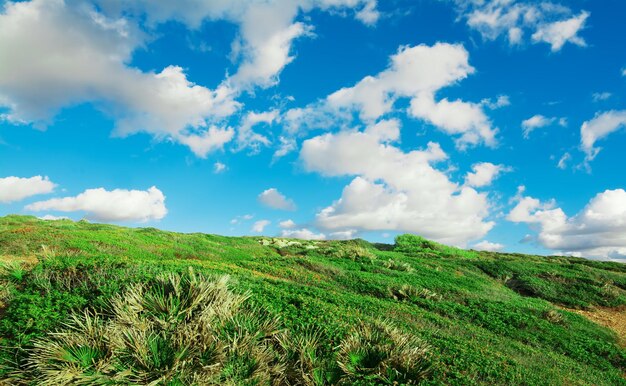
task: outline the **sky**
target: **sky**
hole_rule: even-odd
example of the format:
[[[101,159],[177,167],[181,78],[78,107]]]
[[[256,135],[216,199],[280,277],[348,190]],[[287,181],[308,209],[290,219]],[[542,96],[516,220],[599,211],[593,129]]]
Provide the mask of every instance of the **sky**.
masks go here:
[[[59,218],[225,235],[260,235],[320,239],[363,239],[391,244],[397,234],[413,233],[450,245],[480,250],[582,256],[594,259],[626,261],[626,23],[626,3],[622,0],[525,1],[521,0],[161,0],[32,0],[0,3],[0,213],[33,215],[52,221]]]

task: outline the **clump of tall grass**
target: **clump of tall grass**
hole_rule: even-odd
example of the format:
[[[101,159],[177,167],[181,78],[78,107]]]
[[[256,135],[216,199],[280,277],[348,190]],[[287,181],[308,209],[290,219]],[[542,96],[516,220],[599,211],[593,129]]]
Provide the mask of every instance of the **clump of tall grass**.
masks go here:
[[[43,386],[79,384],[133,384],[142,385],[175,384],[229,385],[282,383],[286,369],[281,341],[282,332],[277,319],[265,316],[243,305],[249,295],[236,293],[228,289],[228,276],[212,279],[191,272],[185,275],[165,275],[145,284],[137,284],[111,300],[110,315],[100,315],[90,312],[74,315],[63,330],[36,341],[28,356],[24,369],[13,374],[12,379],[15,384],[35,383]]]
[[[390,296],[396,300],[402,301],[409,300],[416,298],[438,300],[442,299],[440,295],[426,288],[419,288],[406,284],[400,286],[394,287],[388,287],[388,292]]]
[[[556,324],[562,324],[564,323],[564,319],[563,314],[555,310],[548,310],[543,312],[542,316],[543,318],[551,323]]]
[[[383,261],[383,266],[389,269],[394,270],[400,271],[409,272],[409,273],[414,271],[414,269],[409,263],[403,262],[399,262],[392,259],[390,259],[386,261]]]
[[[366,241],[358,239],[353,240],[338,241],[328,245],[322,251],[325,255],[344,259],[349,259],[355,261],[360,261],[371,262],[376,259],[376,255],[372,251],[371,245]]]
[[[337,362],[343,374],[341,378],[342,384],[353,384],[359,382],[369,382],[373,384],[386,384],[390,385],[403,384],[417,384],[421,381],[428,378],[432,370],[431,361],[429,357],[430,349],[428,345],[420,339],[404,332],[384,321],[379,321],[369,324],[361,324],[341,343],[337,357]]]

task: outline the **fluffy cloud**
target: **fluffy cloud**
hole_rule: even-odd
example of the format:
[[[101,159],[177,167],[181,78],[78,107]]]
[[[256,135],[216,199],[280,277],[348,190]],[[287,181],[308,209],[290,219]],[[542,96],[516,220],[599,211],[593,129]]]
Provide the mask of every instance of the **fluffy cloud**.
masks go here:
[[[9,111],[1,117],[14,123],[31,124],[44,129],[61,109],[82,103],[92,103],[115,120],[117,136],[124,136],[145,131],[160,139],[169,139],[189,146],[196,155],[203,157],[232,140],[234,131],[220,124],[241,107],[236,99],[242,91],[258,86],[268,87],[278,82],[278,75],[293,58],[290,53],[293,40],[310,32],[312,27],[295,20],[298,15],[317,8],[325,11],[353,10],[356,17],[368,24],[375,23],[378,14],[375,0],[275,0],[259,2],[252,0],[218,1],[185,0],[178,2],[144,0],[129,2],[121,0],[97,1],[98,7],[82,2],[58,0],[34,0],[23,2],[6,2],[0,17],[0,57],[4,58],[0,71],[0,105]],[[238,70],[213,90],[196,84],[189,80],[181,67],[170,65],[158,72],[144,72],[129,65],[135,50],[144,45],[150,32],[140,30],[145,16],[148,27],[171,20],[178,20],[193,28],[199,27],[203,20],[225,20],[239,25],[239,37],[233,44],[233,58],[238,64]],[[245,133],[239,138],[259,142],[260,136],[245,137]]]
[[[181,67],[170,66],[157,73],[143,72],[126,64],[131,60],[133,51],[142,43],[141,34],[125,19],[111,19],[84,4],[80,6],[60,0],[34,0],[29,2],[6,3],[4,11],[0,16],[0,56],[4,58],[0,71],[0,100],[9,111],[3,118],[18,123],[34,123],[44,128],[62,108],[85,102],[93,103],[116,120],[116,134],[122,136],[142,131],[150,133],[159,138],[170,138],[188,145],[200,156],[228,141],[233,135],[208,126],[209,119],[231,115],[239,106],[233,99],[232,91],[225,87],[211,90],[188,81]]]
[[[281,193],[275,188],[271,188],[262,192],[258,197],[259,201],[263,204],[271,208],[275,209],[291,211],[295,210],[296,206],[294,202],[290,199],[285,196]]]
[[[479,251],[497,252],[502,250],[505,246],[503,244],[490,242],[486,240],[484,240],[478,243],[477,243],[472,246],[472,249]]]
[[[566,20],[540,25],[532,36],[533,41],[542,41],[550,44],[552,52],[559,51],[563,46],[567,42],[580,46],[586,46],[586,43],[584,39],[578,36],[578,32],[584,28],[586,20],[589,16],[589,12],[582,12],[578,16],[574,16]]]
[[[56,185],[47,178],[49,177],[36,176],[28,178],[23,178],[12,176],[0,178],[0,203],[6,203],[19,201],[32,196],[42,194],[52,193]]]
[[[525,34],[531,34],[532,43],[544,42],[550,44],[552,51],[559,51],[567,43],[583,46],[587,44],[578,34],[584,27],[589,16],[588,12],[583,11],[578,15],[573,15],[572,10],[564,6],[548,2],[529,2],[513,0],[456,0],[459,12],[466,21],[469,27],[476,30],[487,40],[494,40],[505,35],[510,45],[518,45],[523,43]]]
[[[622,189],[604,191],[595,195],[579,213],[572,217],[568,217],[553,201],[546,203],[531,197],[520,197],[516,206],[512,209],[507,218],[511,221],[532,224],[537,227],[538,232],[537,241],[547,248],[564,253],[580,256],[599,258],[613,258],[619,256],[626,256],[626,192]]]
[[[564,118],[548,117],[538,114],[523,121],[521,125],[523,130],[523,134],[524,138],[529,139],[530,133],[536,129],[544,127],[549,126],[558,121],[559,126],[566,126],[568,121]]]
[[[429,238],[457,245],[464,245],[467,241],[484,236],[492,227],[494,223],[484,220],[488,213],[488,203],[486,194],[477,192],[471,187],[459,185],[449,180],[444,173],[434,168],[431,164],[448,158],[438,145],[430,142],[427,148],[406,153],[388,143],[398,138],[399,131],[389,129],[392,125],[387,124],[387,129],[382,130],[380,125],[370,127],[364,132],[344,132],[319,136],[303,142],[300,157],[306,170],[318,172],[327,176],[339,176],[350,175],[357,176],[344,188],[341,198],[317,214],[316,218],[317,226],[323,229],[334,231],[357,230],[392,230],[417,233]]]
[[[604,138],[610,134],[626,126],[626,110],[616,111],[615,109],[610,111],[596,114],[594,118],[583,123],[581,127],[581,148],[586,154],[586,162],[590,161],[594,159],[600,151],[601,147],[595,147],[595,143],[600,139]]]
[[[364,78],[353,87],[343,88],[327,97],[327,104],[336,109],[356,109],[364,121],[373,121],[392,111],[397,100],[401,98],[410,98],[409,115],[427,121],[447,133],[461,136],[457,141],[461,146],[483,142],[490,146],[495,144],[495,131],[482,109],[482,104],[465,102],[460,100],[449,101],[448,99],[436,100],[435,94],[438,90],[462,80],[475,71],[468,61],[469,55],[463,46],[444,43],[438,43],[432,46],[420,45],[413,47],[401,47],[399,51],[391,57],[390,67],[375,76],[368,76]]]
[[[291,238],[295,238],[307,240],[325,240],[326,236],[322,233],[315,233],[309,229],[305,228],[297,229],[293,230],[289,229],[285,229],[281,231],[281,237]]]
[[[270,226],[271,222],[268,220],[259,220],[254,223],[251,229],[252,231],[253,232],[258,233],[262,233],[269,224]]]
[[[295,227],[296,227],[296,223],[293,220],[289,219],[287,220],[281,221],[279,224],[280,228],[285,229],[291,229]]]
[[[255,86],[269,87],[277,83],[279,74],[294,58],[290,53],[294,39],[312,34],[312,27],[302,22],[295,20],[300,13],[305,13],[315,9],[326,11],[352,10],[357,19],[368,25],[375,24],[379,16],[375,0],[269,0],[265,1],[247,0],[220,0],[216,1],[196,0],[184,0],[173,2],[166,0],[138,0],[134,1],[112,0],[99,0],[105,10],[118,14],[122,11],[140,16],[146,16],[150,24],[156,24],[172,20],[183,22],[192,28],[198,28],[204,20],[226,20],[239,25],[239,35],[232,45],[233,51],[231,56],[239,62],[239,68],[226,82],[238,89],[249,89]]]
[[[501,173],[506,172],[511,170],[510,168],[503,165],[497,165],[487,162],[483,162],[472,165],[473,172],[467,172],[465,179],[465,185],[472,187],[484,187],[490,185],[494,179],[496,179]]]
[[[89,189],[74,197],[56,198],[27,205],[25,209],[32,211],[43,211],[50,210],[64,212],[70,212],[83,211],[88,219],[106,222],[128,221],[143,222],[151,220],[160,220],[168,213],[165,204],[165,197],[161,191],[154,186],[145,191],[117,189],[110,191],[101,188]]]

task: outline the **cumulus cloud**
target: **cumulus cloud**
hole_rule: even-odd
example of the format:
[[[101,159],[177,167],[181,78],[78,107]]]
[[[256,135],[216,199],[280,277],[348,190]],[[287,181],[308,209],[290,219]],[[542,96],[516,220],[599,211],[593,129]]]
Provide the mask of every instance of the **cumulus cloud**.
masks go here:
[[[259,220],[254,223],[251,229],[252,231],[253,232],[258,233],[262,233],[269,224],[270,226],[271,222],[268,220]]]
[[[213,1],[197,0],[184,0],[173,2],[166,0],[139,0],[133,1],[111,0],[100,0],[99,2],[105,10],[129,13],[141,16],[145,14],[150,24],[156,24],[172,20],[176,20],[186,24],[192,28],[198,28],[204,20],[224,20],[237,24],[239,31],[238,36],[232,44],[233,50],[231,56],[239,62],[238,70],[226,81],[237,89],[249,89],[256,86],[269,87],[277,83],[279,74],[294,58],[291,51],[294,39],[312,34],[312,26],[300,21],[295,21],[298,15],[317,9],[324,11],[352,11],[355,17],[367,25],[375,24],[379,16],[375,0],[270,0],[266,1],[246,0]]]
[[[497,165],[487,162],[483,162],[472,165],[473,172],[467,172],[465,179],[465,185],[473,187],[484,187],[490,185],[501,173],[510,171],[511,169],[509,167],[502,165]]]
[[[0,203],[7,203],[19,201],[31,196],[52,193],[57,185],[50,181],[48,177],[36,176],[28,178],[10,176],[8,177],[0,178]]]
[[[401,98],[410,98],[409,116],[425,120],[448,134],[459,136],[457,142],[460,146],[477,144],[483,142],[489,145],[495,145],[495,130],[483,111],[482,104],[448,99],[437,100],[435,96],[436,92],[465,78],[476,70],[469,64],[469,54],[462,45],[442,43],[438,43],[432,46],[422,45],[411,47],[401,47],[397,53],[391,57],[391,62],[388,68],[377,75],[365,77],[353,87],[343,88],[328,96],[327,103],[335,109],[353,109],[359,112],[361,119],[368,121],[373,121],[392,111],[397,100]]]
[[[601,147],[594,147],[597,141],[606,137],[610,134],[622,128],[626,127],[626,110],[612,110],[601,113],[597,113],[593,119],[584,122],[581,127],[581,148],[586,154],[586,161],[588,162],[594,159],[600,151]]]
[[[117,189],[108,191],[103,188],[89,189],[78,195],[73,197],[56,198],[27,205],[25,209],[38,212],[50,210],[64,212],[74,212],[81,211],[85,213],[86,218],[97,221],[110,222],[126,221],[143,222],[162,219],[167,213],[165,202],[165,197],[159,189],[154,186],[145,191]]]
[[[592,198],[580,212],[572,217],[568,217],[561,208],[557,207],[554,201],[544,202],[528,196],[519,198],[516,206],[512,209],[507,218],[511,221],[531,224],[536,227],[538,234],[536,240],[545,247],[563,253],[581,256],[606,259],[615,256],[626,256],[626,191],[621,189],[603,191]]]
[[[258,197],[259,201],[263,204],[271,208],[281,210],[291,211],[296,210],[296,206],[294,202],[281,193],[275,188],[271,188],[262,192]]]
[[[188,146],[197,155],[203,158],[234,138],[234,130],[221,124],[242,106],[236,99],[244,90],[252,91],[254,87],[268,87],[276,84],[283,68],[292,61],[291,49],[294,39],[311,33],[312,26],[294,20],[300,15],[318,9],[325,11],[353,11],[355,17],[371,26],[378,18],[375,0],[272,0],[260,2],[252,0],[218,1],[184,0],[180,2],[141,0],[131,2],[119,0],[96,0],[97,7],[87,2],[56,0],[34,0],[23,2],[6,2],[0,16],[0,57],[4,58],[0,72],[0,106],[9,111],[0,117],[16,124],[31,124],[44,129],[61,109],[83,103],[91,103],[115,120],[115,135],[124,136],[144,131],[160,139],[172,140]],[[232,57],[238,70],[213,89],[198,85],[189,80],[181,67],[170,65],[159,71],[143,71],[130,65],[134,52],[145,44],[156,25],[175,19],[197,29],[204,20],[225,20],[238,26],[239,36],[233,43]],[[245,122],[240,139],[260,143],[265,140],[262,136],[245,137]]]
[[[302,239],[307,240],[325,240],[326,236],[322,233],[315,233],[306,227],[301,229],[285,229],[281,231],[281,237],[292,238]]]
[[[532,43],[544,42],[550,45],[552,51],[559,51],[567,43],[582,46],[586,45],[585,41],[579,34],[585,27],[586,21],[591,14],[583,10],[578,16],[573,14],[572,10],[565,6],[549,2],[536,2],[512,0],[456,0],[459,13],[466,21],[469,27],[479,32],[484,40],[494,40],[504,36],[510,45],[519,45],[523,43],[526,35],[530,34]]]
[[[540,25],[532,36],[533,41],[541,41],[551,44],[551,51],[559,51],[567,41],[568,42],[582,47],[586,46],[585,40],[578,35],[579,31],[584,28],[586,21],[590,14],[587,12],[581,12],[578,16],[574,16],[568,19],[546,24]]]
[[[439,241],[462,246],[468,241],[482,237],[493,227],[493,223],[485,220],[488,213],[488,202],[486,194],[478,192],[471,187],[454,183],[442,172],[431,165],[448,158],[437,143],[429,143],[427,148],[406,153],[389,143],[397,139],[400,132],[373,126],[362,132],[355,131],[321,135],[304,141],[300,154],[305,169],[329,176],[356,176],[344,189],[341,198],[319,212],[316,217],[316,223],[319,228],[330,231],[361,230],[391,230],[416,233]]]
[[[486,240],[484,240],[478,243],[477,243],[472,246],[472,249],[479,251],[497,252],[502,250],[505,246],[503,244],[490,242]]]
[[[546,127],[551,125],[557,122],[561,126],[566,126],[568,121],[564,118],[550,117],[546,117],[542,115],[538,114],[523,121],[521,125],[523,130],[523,135],[525,139],[528,139],[532,131],[536,129]]]
[[[190,82],[180,67],[168,66],[158,73],[141,71],[128,65],[132,58],[133,51],[143,43],[142,34],[124,18],[109,18],[84,4],[66,3],[62,0],[34,0],[29,2],[5,3],[4,12],[0,13],[0,55],[4,59],[0,70],[0,101],[8,111],[3,118],[16,123],[33,123],[42,128],[49,124],[60,109],[89,101],[116,120],[116,135],[123,136],[143,131],[160,138],[169,138],[188,145],[201,156],[231,139],[232,133],[217,130],[208,124],[211,119],[228,116],[238,108],[231,90],[224,86],[211,90]]]
[[[279,223],[279,227],[283,229],[291,229],[295,227],[296,227],[296,223],[293,220],[289,219],[287,220],[282,221]]]

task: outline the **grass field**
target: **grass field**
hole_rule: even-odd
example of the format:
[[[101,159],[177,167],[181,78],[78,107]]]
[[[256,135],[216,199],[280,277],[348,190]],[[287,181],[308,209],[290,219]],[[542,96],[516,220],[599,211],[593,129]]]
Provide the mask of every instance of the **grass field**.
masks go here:
[[[150,384],[157,385],[216,384],[251,385],[278,384],[329,385],[333,384],[518,385],[625,385],[626,355],[615,332],[580,315],[597,307],[610,311],[626,305],[626,265],[566,257],[549,257],[467,251],[448,247],[411,235],[399,236],[393,245],[371,244],[362,240],[340,241],[308,241],[259,237],[226,237],[203,234],[180,234],[149,228],[130,228],[65,220],[45,221],[23,216],[0,217],[0,384]]]

